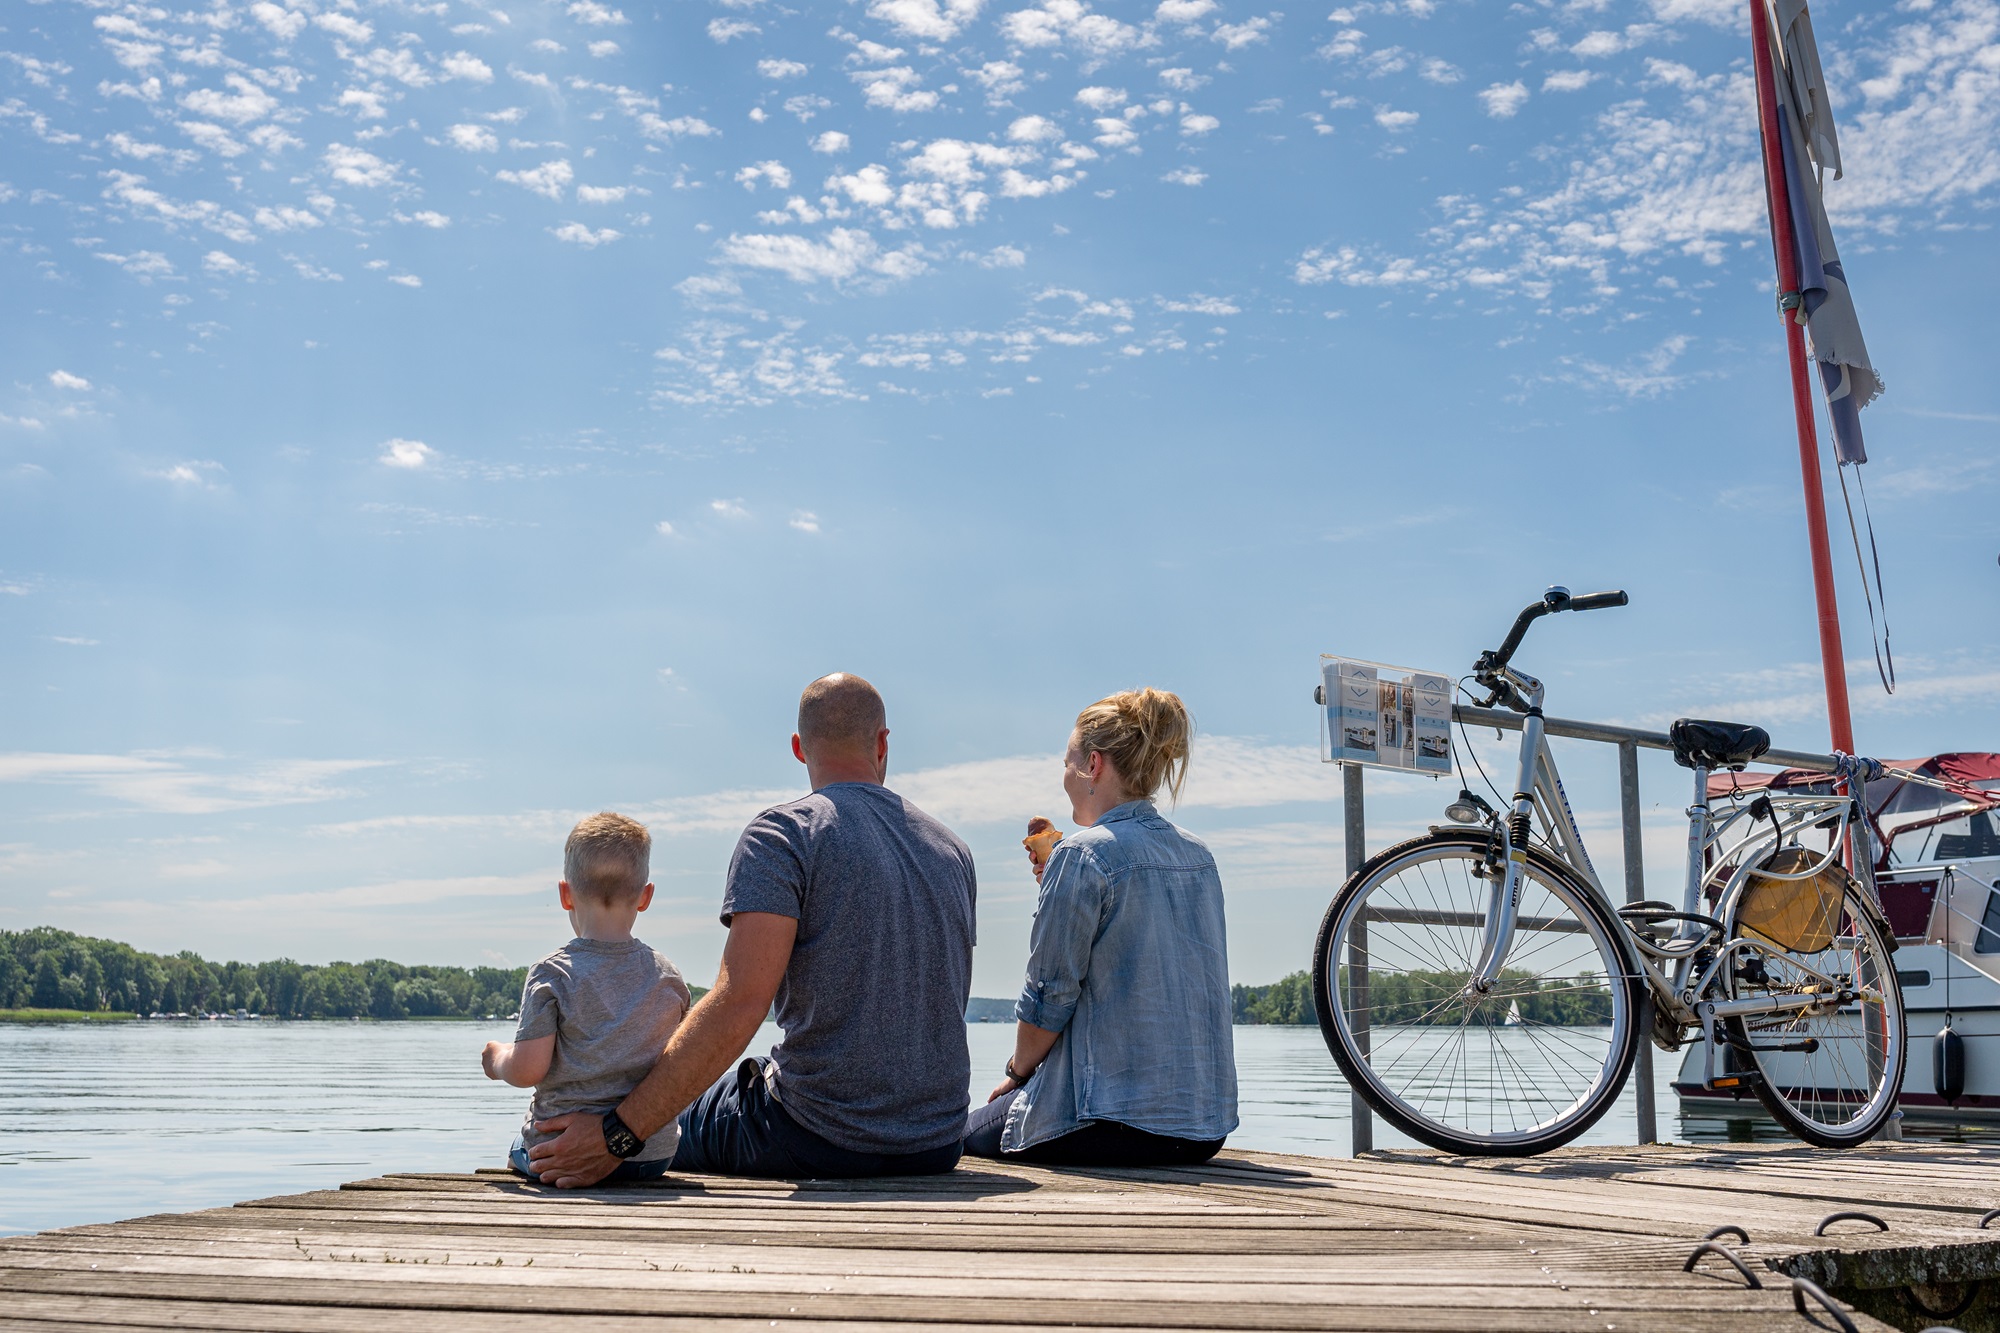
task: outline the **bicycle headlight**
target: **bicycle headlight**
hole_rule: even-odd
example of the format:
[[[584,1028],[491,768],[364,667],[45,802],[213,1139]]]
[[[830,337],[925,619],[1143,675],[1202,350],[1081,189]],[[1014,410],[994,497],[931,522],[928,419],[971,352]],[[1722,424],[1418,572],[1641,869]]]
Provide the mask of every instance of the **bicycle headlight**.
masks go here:
[[[1482,814],[1480,804],[1469,790],[1461,789],[1459,796],[1444,809],[1445,817],[1455,823],[1469,825],[1481,822]]]

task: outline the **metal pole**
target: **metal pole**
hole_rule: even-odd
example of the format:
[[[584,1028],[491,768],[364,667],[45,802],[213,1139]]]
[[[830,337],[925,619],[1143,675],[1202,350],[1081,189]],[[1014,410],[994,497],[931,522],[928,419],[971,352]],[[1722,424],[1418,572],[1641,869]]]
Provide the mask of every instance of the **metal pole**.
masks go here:
[[[1620,797],[1627,904],[1645,900],[1637,744],[1628,740],[1618,743]],[[1638,1139],[1643,1145],[1658,1142],[1652,1044],[1649,1032],[1642,1029],[1634,1068]],[[1649,993],[1642,1002],[1639,1017],[1643,1020],[1650,1016],[1651,998]]]
[[[1357,918],[1350,931],[1347,970],[1350,1023],[1358,1048],[1364,1056],[1370,1052],[1368,957],[1367,921]],[[1363,773],[1359,764],[1342,765],[1345,822],[1344,831],[1346,871],[1350,878],[1366,860]],[[1358,1091],[1351,1091],[1352,1151],[1356,1156],[1373,1150],[1372,1111]],[[1338,981],[1335,977],[1335,999],[1339,1002]]]
[[[1790,368],[1818,622],[1818,628],[1832,749],[1852,754],[1854,745],[1827,526],[1815,416],[1800,324],[1791,308],[1781,308]],[[1781,297],[1796,303],[1800,282],[1790,190],[1784,166],[1781,122],[1776,96],[1770,24],[1766,0],[1749,0],[1753,45],[1753,59],[1768,207]]]

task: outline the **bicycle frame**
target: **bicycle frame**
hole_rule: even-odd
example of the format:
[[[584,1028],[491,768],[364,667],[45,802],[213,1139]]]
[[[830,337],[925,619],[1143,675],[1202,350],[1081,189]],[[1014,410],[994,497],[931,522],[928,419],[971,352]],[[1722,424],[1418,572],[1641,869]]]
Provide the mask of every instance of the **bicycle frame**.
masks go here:
[[[1627,919],[1619,935],[1630,977],[1645,977],[1656,1004],[1683,1029],[1699,1027],[1710,1044],[1711,1082],[1715,1023],[1723,1019],[1808,1010],[1825,1003],[1823,998],[1805,995],[1752,999],[1708,998],[1732,959],[1749,951],[1779,956],[1840,992],[1842,983],[1805,966],[1799,958],[1753,936],[1734,933],[1735,908],[1752,871],[1769,878],[1799,880],[1817,875],[1836,859],[1846,842],[1857,802],[1852,797],[1768,792],[1769,819],[1746,806],[1717,817],[1707,794],[1709,770],[1697,766],[1688,817],[1687,864],[1680,912],[1655,914],[1677,921],[1671,934],[1657,940]],[[1538,822],[1556,852],[1616,914],[1616,908],[1590,860],[1547,739],[1542,711],[1544,684],[1508,666],[1498,670],[1525,706],[1514,792],[1507,816],[1505,875],[1494,879],[1479,956],[1468,985],[1484,994],[1497,982],[1512,946],[1532,831]],[[1763,853],[1802,830],[1832,825],[1827,853],[1801,871],[1785,874],[1756,869]],[[1705,890],[1726,869],[1713,916],[1703,910]]]

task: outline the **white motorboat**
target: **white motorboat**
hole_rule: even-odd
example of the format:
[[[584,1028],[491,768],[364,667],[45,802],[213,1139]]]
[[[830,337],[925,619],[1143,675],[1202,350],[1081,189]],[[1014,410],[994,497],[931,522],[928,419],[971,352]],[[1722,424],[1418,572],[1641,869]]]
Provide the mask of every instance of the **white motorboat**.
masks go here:
[[[1905,1004],[1909,1051],[1900,1103],[1908,1120],[1959,1123],[2000,1121],[2000,754],[1966,751],[1889,764],[1930,780],[1927,784],[1891,776],[1866,785],[1880,901],[1898,940],[1895,962]],[[1702,1047],[1698,1041],[1688,1048],[1673,1086],[1687,1114],[1731,1118],[1761,1113],[1754,1095],[1704,1088]],[[1828,787],[1829,776],[1797,769],[1771,774],[1724,774],[1712,780],[1712,795],[1769,787],[1792,790]]]

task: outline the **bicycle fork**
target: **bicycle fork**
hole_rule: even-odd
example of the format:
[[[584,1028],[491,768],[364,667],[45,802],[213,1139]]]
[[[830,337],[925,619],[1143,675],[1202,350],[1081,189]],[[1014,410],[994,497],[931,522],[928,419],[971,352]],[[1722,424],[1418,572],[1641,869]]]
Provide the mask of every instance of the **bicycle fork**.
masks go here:
[[[1523,724],[1517,778],[1506,824],[1504,874],[1493,877],[1479,956],[1468,979],[1468,989],[1481,995],[1491,992],[1510,952],[1527,870],[1530,840],[1535,812],[1534,791],[1544,736],[1544,721],[1541,705],[1544,690],[1540,681],[1509,669],[1506,675],[1528,705]]]

